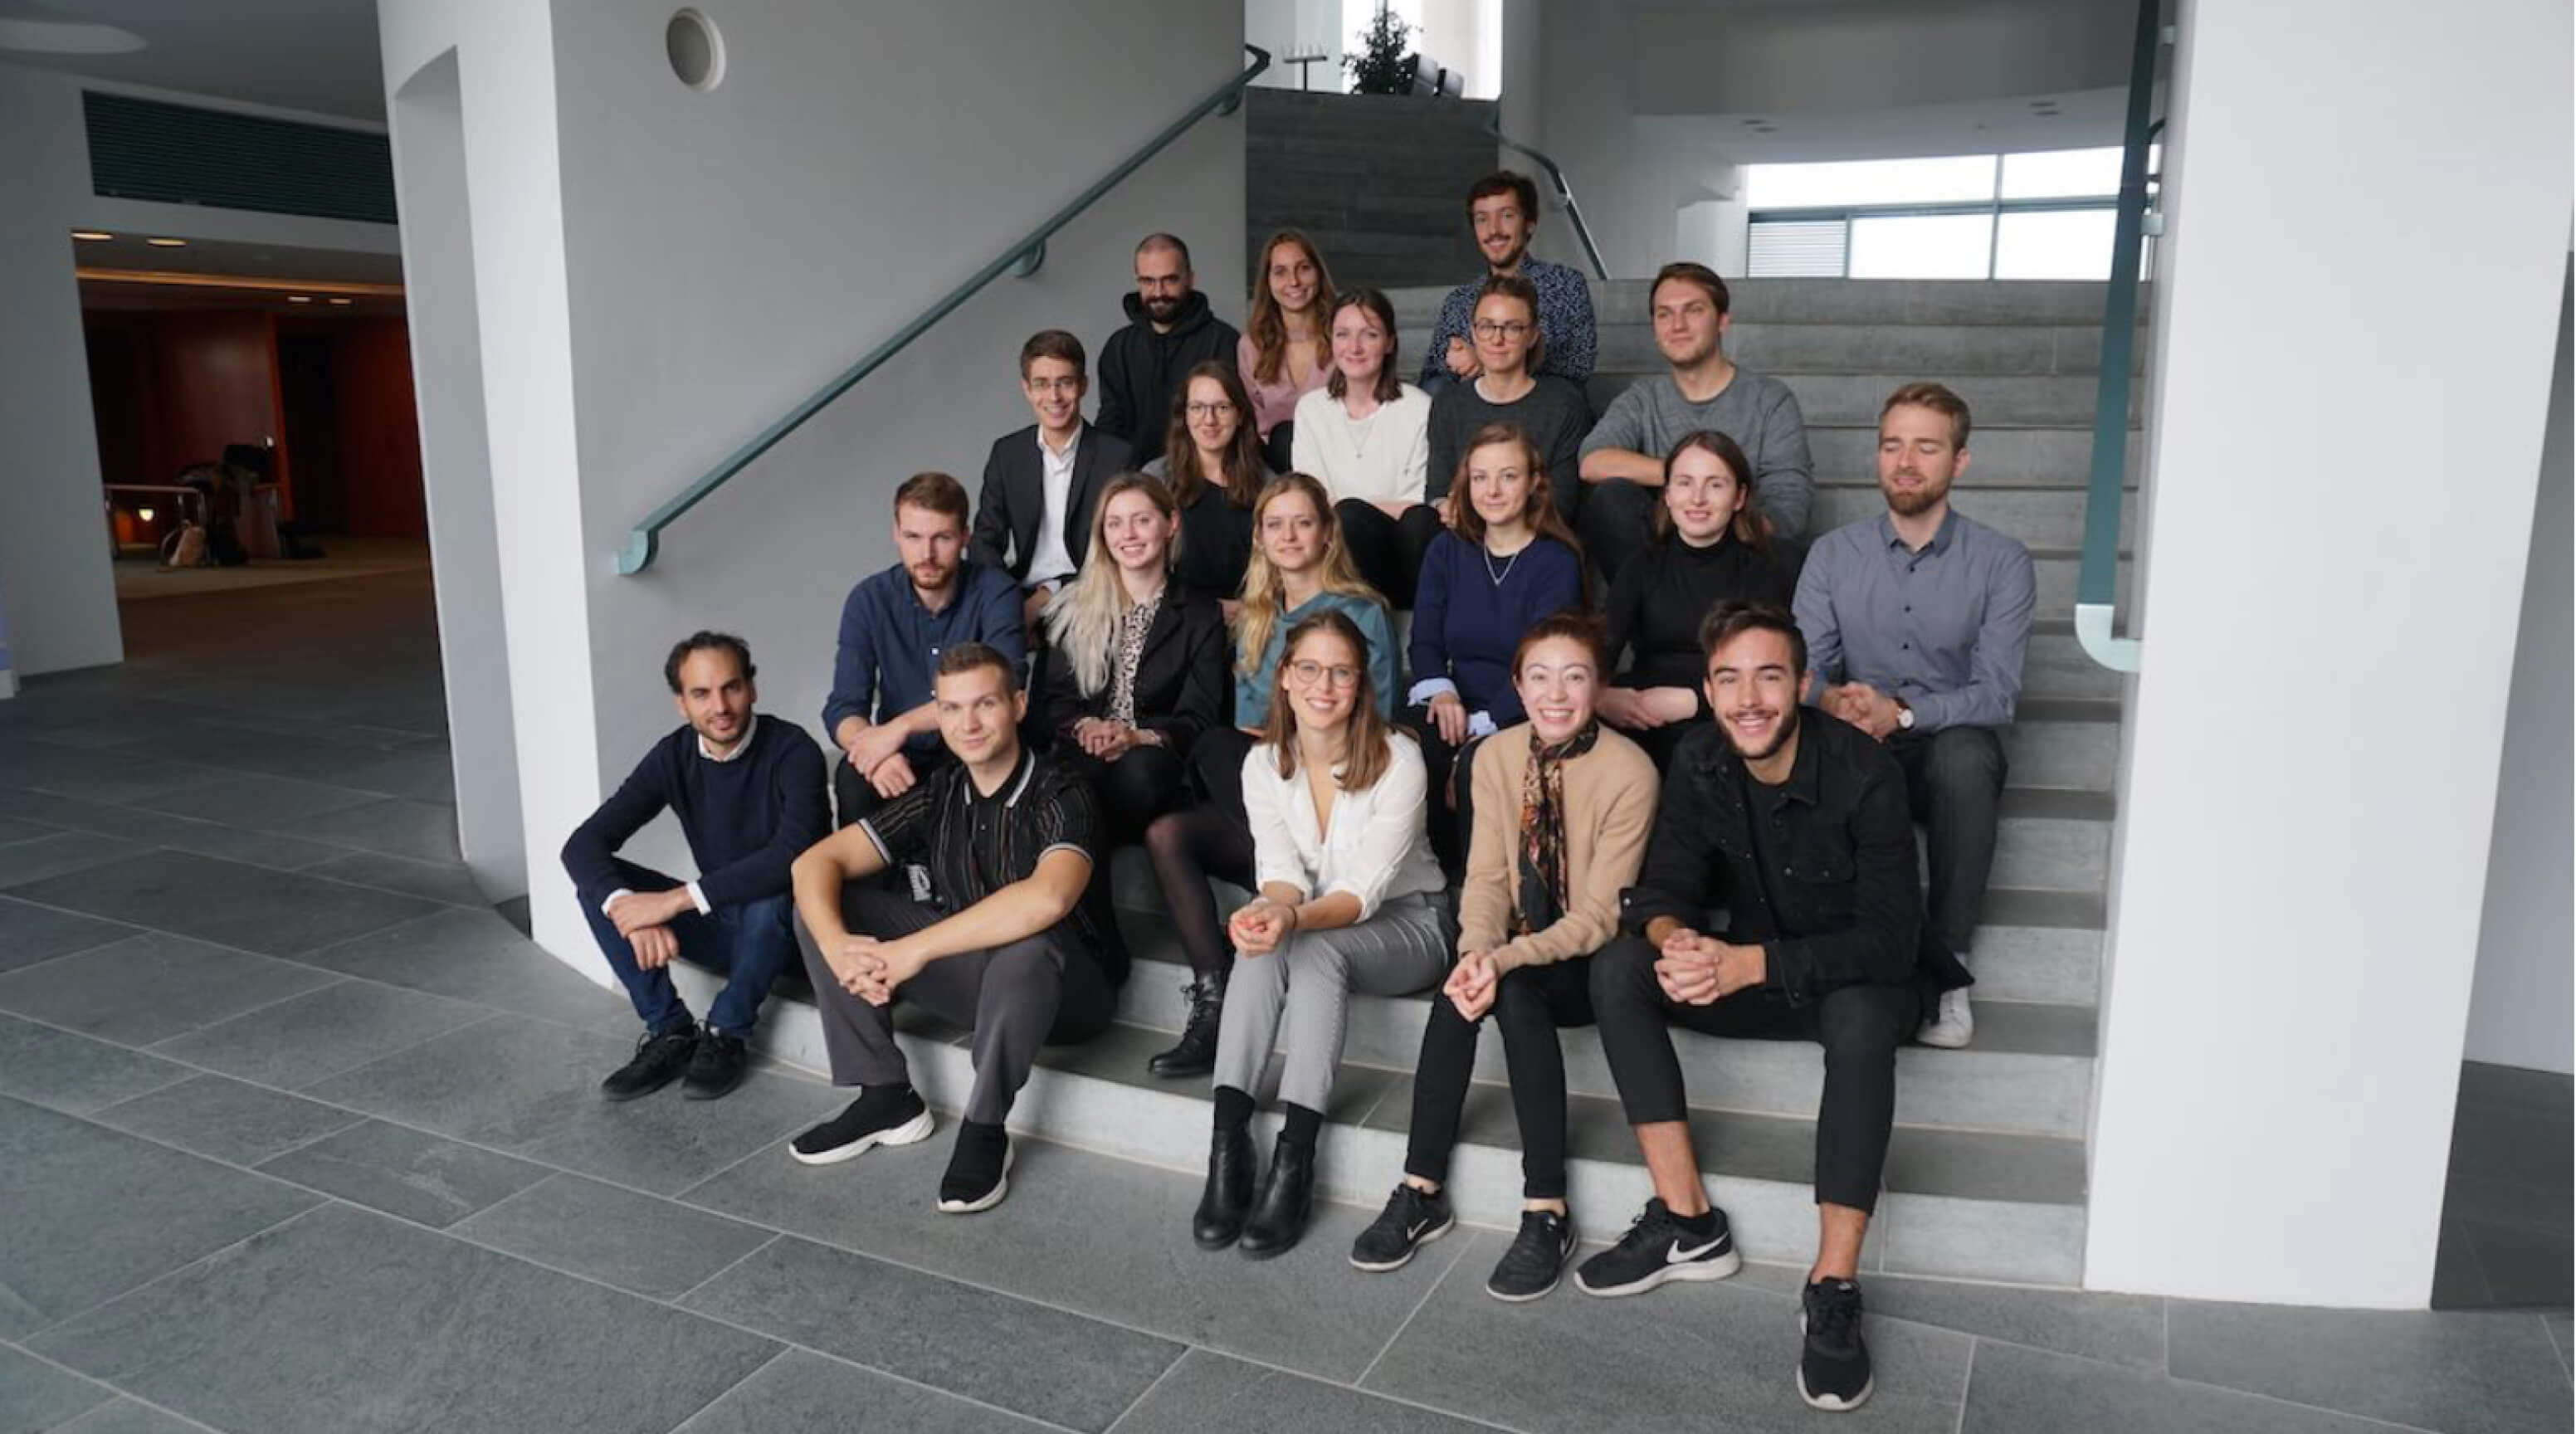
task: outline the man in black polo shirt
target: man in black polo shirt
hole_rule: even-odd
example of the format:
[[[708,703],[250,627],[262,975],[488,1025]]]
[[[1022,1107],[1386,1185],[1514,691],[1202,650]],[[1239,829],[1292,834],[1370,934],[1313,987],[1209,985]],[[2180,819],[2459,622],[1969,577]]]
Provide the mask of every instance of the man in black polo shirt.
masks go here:
[[[1724,1279],[1740,1266],[1724,1214],[1708,1201],[1691,1139],[1682,1076],[1668,1032],[1674,1023],[1709,1034],[1815,1040],[1823,1044],[1825,1077],[1814,1154],[1821,1240],[1804,1294],[1805,1346],[1797,1381],[1804,1400],[1820,1410],[1857,1408],[1873,1388],[1855,1276],[1893,1125],[1896,1052],[1941,988],[1965,983],[1965,971],[1923,935],[1913,830],[1903,774],[1885,749],[1861,731],[1798,702],[1807,680],[1805,644],[1790,613],[1775,606],[1726,602],[1702,624],[1706,693],[1717,721],[1683,739],[1671,764],[1643,871],[1622,904],[1629,932],[1595,957],[1590,988],[1604,1049],[1656,1192],[1626,1237],[1578,1269],[1577,1286],[1594,1295],[1639,1294],[1669,1280]],[[1724,936],[1702,934],[1712,907],[1729,914]]]
[[[942,740],[958,760],[798,858],[792,872],[796,903],[818,948],[808,959],[835,1083],[863,1088],[843,1114],[794,1138],[790,1153],[803,1164],[835,1164],[881,1144],[910,1144],[931,1134],[933,1119],[913,1087],[891,1023],[898,992],[952,1025],[971,1026],[975,1079],[937,1204],[946,1213],[991,1209],[1006,1193],[1010,1150],[1003,1123],[1042,1043],[1084,1039],[1109,1025],[1116,1001],[1099,942],[1079,908],[1097,848],[1098,815],[1091,794],[1068,770],[1021,746],[1017,736],[1026,705],[1014,663],[989,646],[969,642],[950,647],[939,657],[933,693]],[[890,867],[903,871],[900,891],[865,880]]]
[[[700,1099],[722,1096],[739,1084],[747,1066],[747,1038],[774,979],[796,958],[788,874],[797,855],[828,831],[823,759],[815,741],[795,723],[755,715],[755,670],[746,643],[730,635],[700,631],[673,647],[663,672],[686,724],[656,743],[612,796],[571,834],[561,854],[594,935],[646,1028],[633,1059],[602,1084],[610,1100],[630,1099],[657,1090],[685,1072],[684,1095]],[[676,815],[701,877],[686,883],[618,857],[617,850],[665,808]],[[667,969],[674,955],[728,974],[702,1032],[676,992]]]

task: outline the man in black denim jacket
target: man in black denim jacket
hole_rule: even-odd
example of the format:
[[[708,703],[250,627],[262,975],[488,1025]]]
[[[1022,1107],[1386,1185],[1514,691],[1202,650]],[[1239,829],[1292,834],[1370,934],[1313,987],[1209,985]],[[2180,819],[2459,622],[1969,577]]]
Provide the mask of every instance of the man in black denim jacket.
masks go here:
[[[1627,1237],[1580,1269],[1577,1283],[1591,1294],[1636,1294],[1671,1279],[1723,1279],[1740,1265],[1723,1213],[1708,1201],[1689,1134],[1687,1101],[1668,1029],[1676,1023],[1710,1035],[1816,1039],[1826,1052],[1815,1161],[1821,1240],[1805,1296],[1807,1334],[1798,1387],[1812,1406],[1837,1410],[1858,1406],[1872,1388],[1855,1275],[1893,1124],[1895,1051],[1923,1018],[1929,993],[1966,982],[1964,970],[1924,934],[1913,828],[1902,771],[1866,733],[1797,702],[1807,680],[1805,646],[1791,615],[1776,607],[1729,602],[1711,613],[1701,630],[1713,727],[1687,736],[1676,752],[1639,882],[1625,897],[1627,935],[1594,958],[1590,990],[1606,1053],[1657,1193]],[[1704,934],[1712,907],[1729,912],[1725,936]]]

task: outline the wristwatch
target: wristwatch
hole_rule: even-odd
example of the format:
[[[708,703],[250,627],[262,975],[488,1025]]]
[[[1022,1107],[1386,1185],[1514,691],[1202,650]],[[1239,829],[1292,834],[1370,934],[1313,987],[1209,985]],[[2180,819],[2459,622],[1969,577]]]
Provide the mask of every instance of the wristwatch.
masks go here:
[[[1899,729],[1909,731],[1915,726],[1915,714],[1909,705],[1904,704],[1899,698],[1896,724]]]

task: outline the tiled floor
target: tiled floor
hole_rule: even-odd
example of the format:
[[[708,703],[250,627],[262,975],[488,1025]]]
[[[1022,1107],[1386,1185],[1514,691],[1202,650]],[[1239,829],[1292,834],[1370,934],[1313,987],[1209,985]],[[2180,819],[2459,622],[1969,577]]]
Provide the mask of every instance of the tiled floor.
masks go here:
[[[547,957],[476,899],[449,849],[433,848],[441,743],[425,581],[403,575],[129,608],[129,667],[42,681],[0,709],[0,1433],[214,1430],[235,1434],[365,1431],[1248,1430],[1823,1428],[1792,1392],[1796,1272],[1757,1265],[1729,1283],[1613,1302],[1563,1292],[1513,1308],[1480,1293],[1501,1237],[1461,1231],[1396,1275],[1359,1276],[1340,1254],[1368,1211],[1329,1207],[1306,1247],[1264,1266],[1195,1251],[1182,1229],[1195,1179],[1060,1146],[1024,1142],[1009,1203],[972,1221],[929,1210],[945,1139],[817,1172],[786,1160],[780,1141],[839,1101],[804,1075],[768,1067],[725,1102],[601,1104],[591,1088],[629,1038],[623,1004]],[[2569,1427],[2567,1312],[2355,1315],[1879,1278],[1868,1285],[1880,1394],[1849,1426],[1897,1430],[2508,1431]],[[208,634],[254,631],[256,648],[221,651]]]
[[[2568,1135],[2576,1116],[2576,1083],[2562,1075],[2471,1062],[2463,1065],[2432,1300],[2437,1308],[2568,1306],[2576,1283],[2576,1153]]]

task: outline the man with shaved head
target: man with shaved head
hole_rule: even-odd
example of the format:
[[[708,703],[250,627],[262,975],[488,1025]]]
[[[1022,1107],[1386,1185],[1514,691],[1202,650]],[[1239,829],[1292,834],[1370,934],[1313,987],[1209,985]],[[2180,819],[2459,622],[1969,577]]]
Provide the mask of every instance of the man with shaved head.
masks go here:
[[[1210,359],[1233,366],[1240,338],[1237,329],[1214,316],[1205,295],[1197,291],[1187,246],[1175,236],[1155,232],[1140,242],[1135,253],[1135,292],[1124,300],[1129,323],[1108,338],[1098,358],[1101,397],[1096,427],[1127,442],[1139,467],[1163,454],[1173,395],[1194,365]]]

